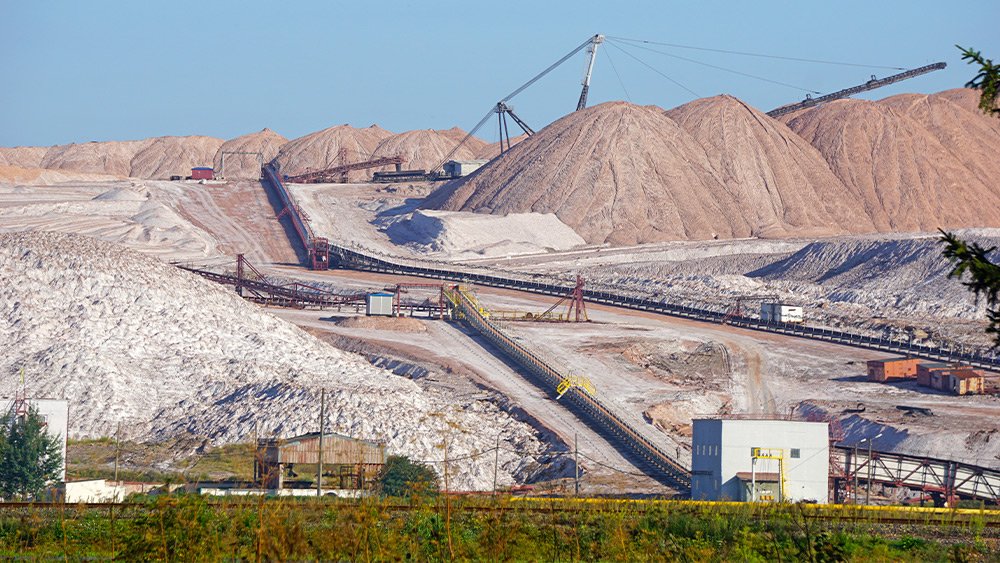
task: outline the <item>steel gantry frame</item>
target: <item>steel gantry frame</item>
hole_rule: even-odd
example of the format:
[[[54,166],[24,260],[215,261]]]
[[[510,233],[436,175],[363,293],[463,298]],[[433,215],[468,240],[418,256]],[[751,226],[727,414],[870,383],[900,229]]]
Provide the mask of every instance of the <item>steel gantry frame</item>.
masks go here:
[[[959,497],[980,499],[1000,504],[1000,469],[983,467],[949,460],[884,451],[860,449],[853,446],[836,445],[831,452],[831,476],[845,487],[854,482],[876,483],[931,493],[940,499],[939,504],[954,506]]]

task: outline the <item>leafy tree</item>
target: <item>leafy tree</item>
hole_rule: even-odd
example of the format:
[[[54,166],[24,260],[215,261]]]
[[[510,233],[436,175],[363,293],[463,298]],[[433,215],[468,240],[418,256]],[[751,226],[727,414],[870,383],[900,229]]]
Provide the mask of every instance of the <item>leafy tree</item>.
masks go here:
[[[26,499],[38,497],[48,483],[58,480],[63,461],[61,440],[46,433],[44,420],[33,405],[24,416],[19,417],[12,411],[0,418],[0,497],[8,500],[14,498]]]
[[[424,493],[433,493],[438,491],[438,478],[436,472],[430,467],[424,464],[415,462],[404,456],[389,456],[379,477],[379,486],[384,495],[401,497]]]
[[[969,274],[969,281],[963,282],[978,298],[985,296],[988,308],[988,319],[990,323],[987,332],[995,335],[994,346],[1000,346],[1000,291],[1000,267],[988,258],[997,247],[986,249],[975,243],[970,244],[951,233],[941,231],[941,241],[945,244],[944,256],[953,262],[954,266],[948,276],[961,279],[965,273]],[[970,48],[966,49],[956,45],[963,53],[962,58],[970,64],[980,64],[980,73],[965,85],[967,87],[981,90],[979,108],[985,113],[1000,116],[1000,108],[995,108],[1000,88],[1000,65],[994,65],[991,59],[984,59],[979,51]]]

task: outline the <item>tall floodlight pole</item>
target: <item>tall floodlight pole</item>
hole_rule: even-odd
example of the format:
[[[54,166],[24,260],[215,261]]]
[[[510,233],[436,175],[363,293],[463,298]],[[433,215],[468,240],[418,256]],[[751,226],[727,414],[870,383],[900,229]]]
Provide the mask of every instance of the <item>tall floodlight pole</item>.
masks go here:
[[[582,83],[583,88],[581,92],[576,111],[586,108],[587,99],[591,78],[596,56],[598,45],[604,42],[604,36],[600,34],[596,34],[591,40],[588,50],[589,57],[586,69]]]

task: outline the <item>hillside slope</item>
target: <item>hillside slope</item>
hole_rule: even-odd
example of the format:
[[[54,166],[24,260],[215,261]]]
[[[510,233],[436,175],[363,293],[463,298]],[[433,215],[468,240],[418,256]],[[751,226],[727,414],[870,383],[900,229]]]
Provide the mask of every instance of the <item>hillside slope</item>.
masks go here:
[[[0,346],[6,351],[0,359],[0,394],[11,396],[19,382],[16,374],[24,367],[29,396],[63,398],[70,401],[70,437],[111,436],[119,422],[129,438],[138,441],[203,436],[217,444],[245,440],[256,430],[264,435],[291,436],[315,430],[318,418],[320,389],[326,389],[329,431],[386,443],[389,451],[422,460],[441,460],[440,445],[446,438],[453,461],[452,486],[459,490],[492,487],[493,460],[471,459],[470,454],[490,446],[499,430],[506,445],[501,451],[501,480],[507,483],[536,462],[529,453],[542,449],[532,430],[481,397],[455,397],[374,367],[357,355],[337,350],[242,299],[232,291],[142,254],[88,238],[52,233],[0,234]]]

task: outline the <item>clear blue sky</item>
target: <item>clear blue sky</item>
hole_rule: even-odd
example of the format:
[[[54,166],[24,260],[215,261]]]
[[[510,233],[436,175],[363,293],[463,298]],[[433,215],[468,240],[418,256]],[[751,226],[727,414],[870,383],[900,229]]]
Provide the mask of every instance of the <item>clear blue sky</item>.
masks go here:
[[[941,60],[950,68],[871,93],[876,98],[902,92],[931,92],[961,86],[974,72],[959,59],[956,43],[973,46],[1000,60],[1000,1],[956,3],[937,1],[742,2],[436,1],[347,2],[132,0],[127,2],[0,0],[0,55],[5,83],[0,87],[0,147],[199,134],[228,138],[269,127],[291,138],[343,122],[362,127],[375,123],[394,131],[422,128],[472,127],[491,105],[594,33],[711,48],[909,68]],[[814,64],[651,46],[655,49],[826,93],[894,72],[890,70]],[[633,47],[630,52],[702,97],[727,92],[765,110],[803,98],[802,91],[708,68]],[[603,45],[595,71],[590,103],[627,98],[610,60],[633,102],[671,108],[695,97],[613,47]],[[582,53],[512,101],[519,114],[537,129],[575,108],[584,61]],[[497,130],[491,122],[479,135],[493,141]]]

